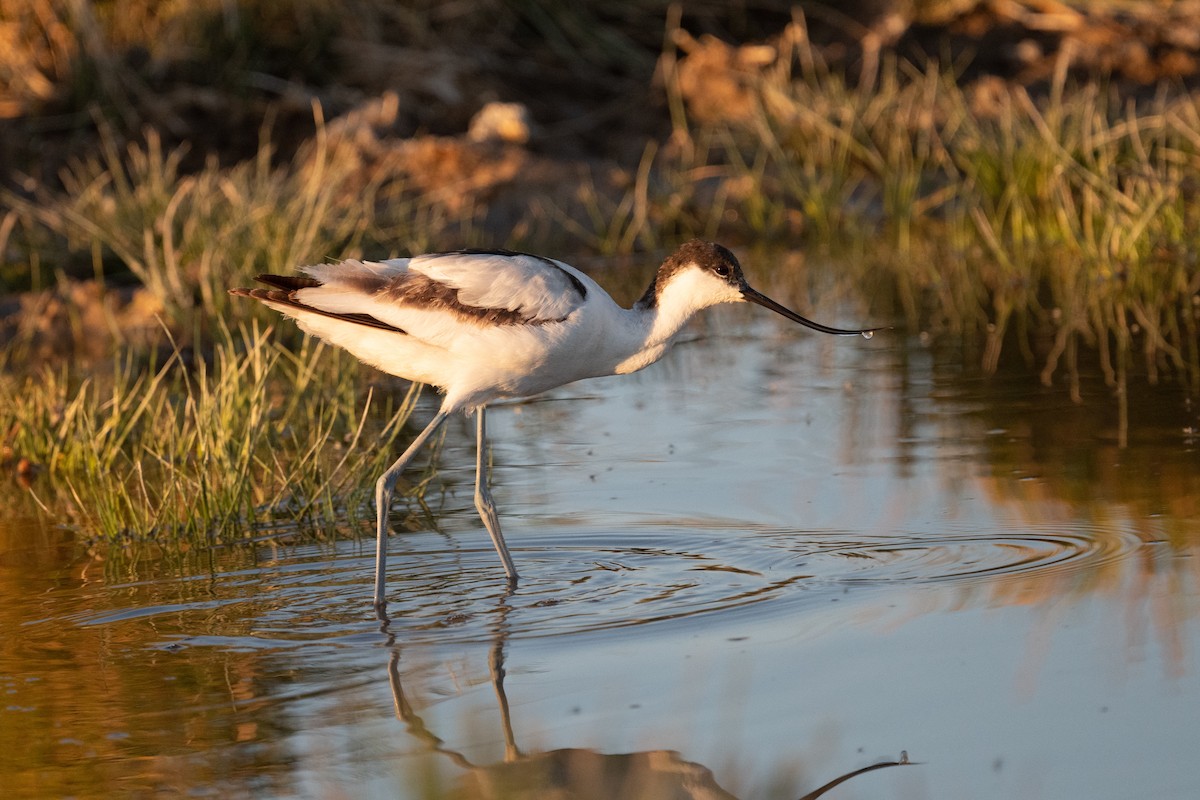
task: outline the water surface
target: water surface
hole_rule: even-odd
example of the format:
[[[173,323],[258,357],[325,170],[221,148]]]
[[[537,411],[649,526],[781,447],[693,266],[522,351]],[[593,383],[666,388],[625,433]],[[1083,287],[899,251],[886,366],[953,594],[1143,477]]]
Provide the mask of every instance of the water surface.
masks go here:
[[[472,507],[472,426],[466,419],[449,424],[428,524],[392,537],[389,566],[390,627],[383,631],[369,609],[374,543],[368,538],[296,546],[283,538],[181,554],[147,548],[87,552],[68,531],[33,519],[8,519],[0,529],[0,779],[7,796],[110,796],[427,797],[430,786],[468,798],[557,774],[681,775],[740,797],[797,797],[850,770],[907,753],[918,765],[865,773],[830,791],[828,798],[1186,798],[1200,794],[1194,744],[1200,732],[1200,465],[1197,412],[1181,390],[1137,386],[1127,430],[1102,382],[1085,375],[1085,405],[1019,371],[986,378],[900,332],[865,340],[818,337],[748,308],[718,310],[662,363],[636,376],[579,383],[533,402],[497,407],[488,418],[494,445],[494,493],[523,582],[512,593]]]

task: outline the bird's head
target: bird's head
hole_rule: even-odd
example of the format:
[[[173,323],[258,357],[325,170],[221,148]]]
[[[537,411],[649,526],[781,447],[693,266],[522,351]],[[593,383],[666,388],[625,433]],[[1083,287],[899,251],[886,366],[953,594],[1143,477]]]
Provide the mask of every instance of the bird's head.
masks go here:
[[[653,282],[638,302],[638,306],[645,308],[659,307],[671,303],[677,303],[693,311],[728,302],[751,302],[769,309],[788,319],[824,333],[835,335],[862,335],[869,338],[879,328],[863,329],[843,329],[826,326],[808,319],[778,303],[750,286],[735,255],[722,245],[698,239],[694,239],[683,244],[664,261]]]

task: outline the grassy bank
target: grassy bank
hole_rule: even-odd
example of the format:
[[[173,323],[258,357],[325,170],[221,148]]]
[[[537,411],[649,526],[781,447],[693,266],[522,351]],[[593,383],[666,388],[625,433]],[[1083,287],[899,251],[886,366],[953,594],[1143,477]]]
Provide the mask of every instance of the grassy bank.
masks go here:
[[[369,387],[353,359],[309,340],[293,351],[275,341],[273,332],[251,325],[218,332],[209,360],[194,360],[176,349],[162,364],[136,363],[127,351],[98,378],[83,378],[64,367],[47,367],[22,377],[6,372],[0,383],[0,430],[7,431],[3,447],[9,459],[19,456],[36,461],[29,490],[32,500],[46,511],[77,526],[89,537],[105,539],[162,539],[207,542],[253,537],[264,532],[333,532],[337,525],[373,519],[370,478],[388,466],[417,396],[417,387],[399,395]]]
[[[278,121],[260,124],[255,156],[232,165],[167,143],[153,125],[132,140],[105,123],[99,147],[70,157],[57,181],[1,191],[0,247],[7,271],[21,265],[33,287],[51,291],[70,275],[92,274],[109,292],[132,284],[151,310],[152,334],[133,341],[112,317],[99,316],[116,350],[98,379],[64,366],[28,366],[48,337],[37,322],[9,327],[0,379],[0,430],[9,463],[24,459],[50,476],[35,489],[38,499],[102,537],[243,530],[282,517],[314,520],[362,514],[370,479],[387,463],[411,401],[394,408],[364,395],[365,370],[282,327],[269,338],[261,332],[273,317],[255,303],[232,303],[225,290],[261,272],[290,272],[296,264],[350,256],[384,256],[478,244],[544,251],[566,258],[660,252],[695,235],[779,251],[805,250],[836,267],[835,286],[860,292],[874,322],[892,319],[907,333],[975,342],[985,372],[1009,357],[1020,359],[1045,383],[1064,378],[1078,395],[1080,360],[1093,359],[1122,403],[1130,379],[1179,381],[1200,391],[1200,272],[1195,255],[1200,224],[1200,105],[1190,93],[1165,91],[1130,100],[1103,82],[1077,83],[1068,77],[1066,57],[1041,93],[999,81],[964,84],[953,70],[932,62],[917,66],[884,56],[853,75],[825,63],[800,16],[753,58],[717,40],[691,39],[669,16],[659,72],[663,88],[664,136],[639,142],[640,161],[563,164],[516,145],[477,144],[462,137],[395,136],[326,119],[322,102],[307,103],[313,136],[283,157],[276,148]],[[436,191],[414,176],[413,152],[437,156]],[[530,166],[555,171],[553,195],[529,177]],[[491,214],[499,185],[509,190],[503,228]],[[696,68],[706,60],[728,67],[698,81]],[[98,332],[72,317],[74,336],[93,339]],[[306,386],[326,386],[315,403],[300,402]],[[703,99],[719,89],[724,99],[715,112]],[[489,184],[470,180],[490,171],[502,176]],[[75,19],[75,35],[97,46]]]

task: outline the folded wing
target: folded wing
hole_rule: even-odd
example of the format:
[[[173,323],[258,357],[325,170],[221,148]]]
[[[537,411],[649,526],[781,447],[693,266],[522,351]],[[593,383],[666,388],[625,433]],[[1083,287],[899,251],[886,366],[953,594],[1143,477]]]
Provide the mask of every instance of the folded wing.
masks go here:
[[[481,330],[510,325],[539,326],[564,320],[587,299],[586,285],[570,267],[550,259],[507,251],[466,250],[378,262],[354,260],[304,267],[305,276],[259,275],[271,289],[234,290],[238,293],[257,298],[284,310],[306,311],[360,325],[409,335],[439,346],[447,346],[463,324]]]

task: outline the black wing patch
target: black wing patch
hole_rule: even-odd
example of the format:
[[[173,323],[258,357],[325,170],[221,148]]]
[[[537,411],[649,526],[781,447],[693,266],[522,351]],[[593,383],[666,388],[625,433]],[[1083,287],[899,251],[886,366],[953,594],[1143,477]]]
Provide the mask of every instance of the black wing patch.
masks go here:
[[[260,282],[284,291],[295,291],[304,288],[314,288],[322,285],[320,281],[306,276],[284,276],[269,274],[258,274],[255,279]]]
[[[407,272],[380,289],[376,293],[400,304],[422,309],[448,311],[464,320],[485,324],[504,325],[526,324],[560,320],[535,320],[516,310],[500,308],[485,308],[468,305],[458,301],[458,290],[416,272]]]
[[[258,300],[286,306],[332,318],[395,333],[406,334],[404,330],[381,321],[371,315],[359,313],[337,313],[327,311],[304,304],[295,298],[294,293],[298,289],[322,286],[320,282],[311,278],[298,276],[258,275],[256,279],[271,286],[279,287],[275,289],[252,289],[238,288],[229,290],[230,295],[250,297]]]

